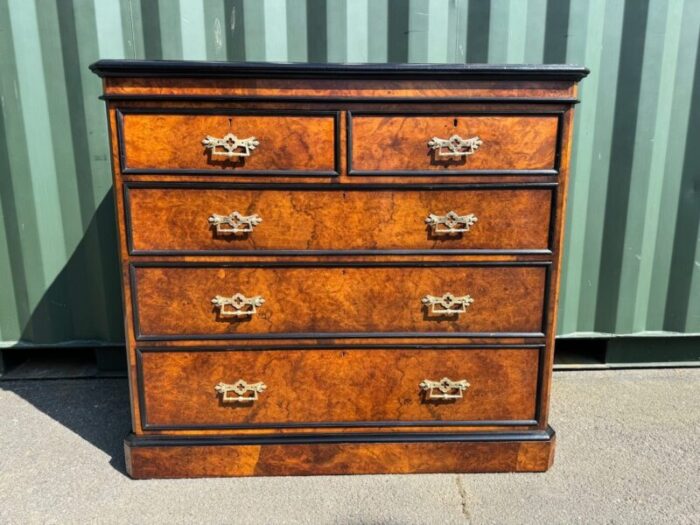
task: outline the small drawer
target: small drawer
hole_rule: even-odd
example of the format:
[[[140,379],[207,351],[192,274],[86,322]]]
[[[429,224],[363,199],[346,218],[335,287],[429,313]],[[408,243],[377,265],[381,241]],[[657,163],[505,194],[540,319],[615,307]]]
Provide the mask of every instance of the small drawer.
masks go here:
[[[201,109],[137,108],[123,108],[117,111],[121,170],[123,174],[157,173],[170,174],[244,174],[338,176],[338,114],[334,112],[308,112],[230,111]]]
[[[549,263],[459,263],[445,262],[423,263],[258,263],[179,263],[172,265],[157,263],[132,263],[132,290],[137,338],[141,340],[326,337],[351,337],[462,336],[483,335],[542,336],[545,292]]]
[[[350,118],[349,132],[351,168],[350,175],[404,174],[409,175],[454,175],[484,172],[550,174],[556,174],[557,140],[560,116],[556,114],[438,114],[403,114],[365,114],[357,113]]]
[[[317,186],[252,188],[244,185],[178,185],[170,183],[126,183],[125,188],[129,247],[131,254],[236,253],[257,253],[261,251],[340,252],[414,251],[428,253],[439,251],[526,251],[549,252],[549,233],[554,185],[546,184],[531,186],[498,186],[469,189],[462,187],[433,188],[379,187],[360,189],[346,186],[329,189]]]
[[[342,426],[461,425],[535,425],[538,370],[541,348],[523,348],[357,349],[205,350],[137,349],[137,366],[140,379],[142,424],[145,430],[172,429],[212,429],[269,427]]]

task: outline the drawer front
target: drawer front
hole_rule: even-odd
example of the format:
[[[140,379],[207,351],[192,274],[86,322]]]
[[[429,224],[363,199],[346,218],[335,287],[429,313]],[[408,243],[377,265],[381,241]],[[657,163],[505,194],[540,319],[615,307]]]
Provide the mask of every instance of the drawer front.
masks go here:
[[[507,334],[542,335],[547,263],[513,264],[506,266],[459,263],[432,263],[428,266],[417,263],[391,263],[357,266],[350,263],[330,263],[314,266],[273,263],[230,264],[225,266],[192,265],[184,267],[145,265],[132,265],[132,283],[137,339],[331,337],[375,335],[396,336],[417,335],[500,335]],[[453,294],[453,300],[443,294]]]
[[[356,189],[344,187],[337,189],[233,189],[229,187],[155,186],[142,185],[126,186],[131,253],[168,252],[242,252],[264,250],[314,251],[435,250],[548,250],[553,189],[551,185],[517,189],[510,187],[467,190],[445,189]],[[432,223],[425,223],[431,215],[437,217]],[[459,217],[451,223],[450,212]]]
[[[470,422],[509,422],[513,424],[532,424],[536,416],[537,381],[540,349],[536,348],[490,349],[425,349],[323,349],[216,351],[137,351],[144,429],[231,428],[262,426],[378,426],[425,423],[437,425]],[[454,383],[439,388],[432,385],[446,377]]]
[[[285,114],[271,114],[267,112],[236,112],[211,114],[202,109],[189,112],[162,109],[157,114],[149,110],[122,109],[118,114],[121,168],[123,173],[196,173],[284,174],[337,175],[338,113],[321,112]]]
[[[448,172],[454,174],[484,171],[523,171],[554,172],[556,156],[559,115],[547,115],[398,115],[357,114],[352,116],[350,128],[351,152],[351,174],[361,175],[384,172],[395,173],[420,173]],[[454,137],[451,146],[444,142]]]

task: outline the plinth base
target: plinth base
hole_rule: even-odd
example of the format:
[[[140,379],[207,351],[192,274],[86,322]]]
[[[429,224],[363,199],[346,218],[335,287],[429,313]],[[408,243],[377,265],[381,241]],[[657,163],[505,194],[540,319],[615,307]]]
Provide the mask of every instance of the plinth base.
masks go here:
[[[555,436],[552,428],[545,431],[530,431],[501,433],[427,434],[423,433],[403,434],[319,434],[233,437],[189,436],[185,437],[128,435],[125,442],[127,472],[135,479],[208,477],[364,474],[455,473],[490,472],[544,472],[551,466],[554,454]]]

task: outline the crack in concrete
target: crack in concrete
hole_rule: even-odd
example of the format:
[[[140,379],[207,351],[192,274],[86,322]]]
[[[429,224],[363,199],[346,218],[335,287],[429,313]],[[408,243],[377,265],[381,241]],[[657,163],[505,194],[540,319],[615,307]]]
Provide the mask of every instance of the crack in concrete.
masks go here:
[[[467,496],[467,491],[460,476],[455,476],[455,480],[460,498],[461,510],[462,514],[467,522],[471,521],[470,515],[468,507]]]

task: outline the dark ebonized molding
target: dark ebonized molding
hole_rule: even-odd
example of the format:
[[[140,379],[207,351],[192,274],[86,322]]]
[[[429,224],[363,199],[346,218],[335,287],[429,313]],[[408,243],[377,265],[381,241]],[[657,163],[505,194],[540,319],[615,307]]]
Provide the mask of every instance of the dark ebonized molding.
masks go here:
[[[140,331],[136,331],[136,341],[152,342],[161,341],[211,341],[234,340],[272,340],[285,339],[296,340],[319,339],[385,339],[383,340],[412,338],[419,339],[488,339],[507,339],[511,338],[522,339],[543,339],[546,335],[544,329],[540,332],[426,332],[422,333],[414,332],[331,332],[325,333],[313,332],[254,334],[245,333],[239,334],[205,334],[183,335],[143,335]],[[141,330],[137,324],[134,329]]]
[[[159,182],[125,181],[123,187],[127,247],[130,255],[179,256],[186,255],[241,256],[306,256],[310,255],[339,256],[422,255],[529,255],[552,256],[553,231],[549,227],[548,249],[421,249],[417,250],[397,249],[360,250],[237,250],[224,248],[217,250],[135,250],[133,242],[133,229],[131,223],[131,202],[130,193],[132,189],[195,189],[246,190],[261,191],[265,190],[316,191],[371,191],[375,190],[408,191],[459,191],[517,189],[534,189],[551,192],[552,196],[551,204],[550,225],[554,224],[556,209],[556,195],[559,187],[557,182],[526,183],[428,184],[332,184],[249,183],[223,182]]]
[[[316,342],[311,345],[301,346],[297,343],[289,344],[266,344],[223,346],[197,345],[179,346],[153,346],[139,345],[138,349],[143,352],[156,353],[160,352],[165,353],[218,352],[241,351],[286,351],[312,347],[313,350],[341,350],[350,349],[373,350],[402,349],[415,349],[419,350],[432,349],[519,349],[533,349],[544,348],[544,343],[496,343],[492,342],[474,343],[435,343],[431,342],[423,343],[374,343],[340,343]]]
[[[505,79],[518,80],[554,80],[579,81],[590,73],[588,69],[577,65],[501,65],[479,64],[339,64],[240,62],[145,60],[109,60],[98,60],[89,67],[99,77],[181,77],[268,78],[287,78],[291,79],[310,78],[335,79],[360,78],[367,79],[426,79],[501,80]]]
[[[538,425],[541,405],[541,374],[539,374],[535,394],[535,418],[528,420],[483,420],[449,421],[438,420],[416,421],[391,420],[375,421],[310,421],[290,423],[265,423],[166,425],[149,423],[148,410],[145,398],[145,385],[142,362],[144,353],[153,353],[223,351],[257,351],[252,349],[245,350],[228,348],[191,348],[137,347],[136,352],[136,371],[141,423],[143,430],[220,430],[321,427],[327,428],[388,427],[495,427],[528,427]],[[468,351],[477,349],[502,348],[525,350],[538,349],[538,371],[543,365],[545,354],[545,346],[541,344],[537,345],[518,344],[510,345],[429,345],[421,345],[422,349],[442,348],[457,349]],[[325,349],[358,350],[363,347],[340,345],[326,345]],[[390,347],[398,350],[411,347],[410,344]],[[313,345],[314,350],[324,346]],[[277,350],[300,349],[296,347]]]
[[[325,183],[277,182],[237,182],[233,179],[229,181],[204,182],[140,181],[128,180],[123,183],[132,188],[166,188],[199,189],[284,190],[333,191],[361,191],[384,190],[399,191],[410,190],[414,191],[427,190],[467,191],[472,190],[526,189],[549,189],[558,187],[558,183],[553,181],[543,182],[514,182],[502,183],[498,182],[460,183],[353,183],[348,184],[338,183],[329,184]]]
[[[282,262],[278,261],[220,262],[144,261],[129,262],[129,278],[130,282],[134,335],[136,341],[187,341],[297,339],[374,339],[411,338],[424,339],[437,338],[454,339],[485,338],[542,338],[546,336],[551,288],[551,261],[479,261],[475,262],[455,261],[393,261],[389,262],[345,261],[332,262],[324,261],[298,261]],[[541,330],[537,332],[339,332],[255,333],[197,334],[145,334],[141,333],[138,299],[138,288],[135,268],[144,267],[209,268],[257,268],[280,267],[335,268],[352,267],[356,268],[383,267],[447,267],[451,268],[466,267],[523,267],[521,266],[540,267],[546,270]]]
[[[550,427],[544,430],[530,430],[499,432],[426,433],[328,433],[269,435],[224,436],[213,436],[173,437],[155,435],[151,436],[137,436],[130,433],[125,440],[125,445],[133,447],[195,446],[238,445],[265,445],[343,443],[409,443],[432,442],[498,442],[521,441],[551,441],[554,437],[556,432]]]

